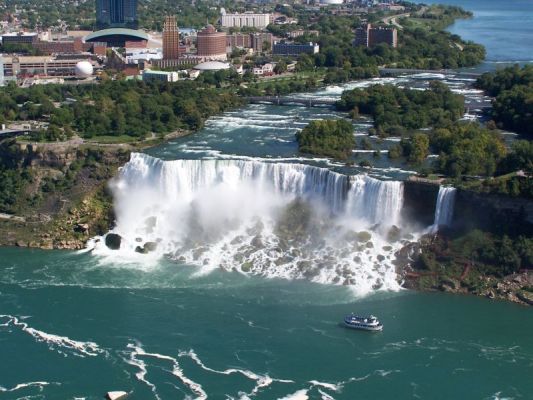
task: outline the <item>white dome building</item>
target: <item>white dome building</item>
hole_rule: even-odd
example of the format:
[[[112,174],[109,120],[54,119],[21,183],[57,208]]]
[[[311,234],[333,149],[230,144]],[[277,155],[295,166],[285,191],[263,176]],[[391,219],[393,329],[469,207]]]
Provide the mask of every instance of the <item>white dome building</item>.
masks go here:
[[[226,70],[230,68],[230,64],[218,61],[208,61],[199,64],[194,67],[195,70],[202,71],[213,71]]]
[[[77,77],[80,78],[87,78],[93,75],[94,71],[94,69],[92,65],[89,61],[81,61],[76,64],[75,71]]]

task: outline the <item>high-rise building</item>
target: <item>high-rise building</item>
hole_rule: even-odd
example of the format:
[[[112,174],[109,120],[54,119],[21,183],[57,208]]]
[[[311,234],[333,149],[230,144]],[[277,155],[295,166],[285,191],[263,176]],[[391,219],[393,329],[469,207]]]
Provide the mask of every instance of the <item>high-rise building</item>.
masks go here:
[[[356,46],[360,46],[371,47],[376,45],[380,43],[385,43],[393,47],[397,47],[397,28],[379,27],[374,27],[370,24],[366,24],[356,29],[355,44]]]
[[[204,29],[197,33],[197,55],[205,59],[216,60],[224,60],[227,58],[226,53],[226,32],[219,32],[211,25],[207,25]]]
[[[138,0],[96,0],[96,12],[97,28],[102,29],[116,27],[122,27],[135,29],[138,27],[137,10],[137,6]]]
[[[230,14],[222,13],[221,18],[221,25],[228,28],[233,27],[252,27],[262,29],[266,28],[270,24],[271,20],[271,14],[266,13],[258,14],[252,13]]]
[[[163,60],[177,60],[179,57],[179,32],[175,16],[166,16],[165,18],[163,30]]]

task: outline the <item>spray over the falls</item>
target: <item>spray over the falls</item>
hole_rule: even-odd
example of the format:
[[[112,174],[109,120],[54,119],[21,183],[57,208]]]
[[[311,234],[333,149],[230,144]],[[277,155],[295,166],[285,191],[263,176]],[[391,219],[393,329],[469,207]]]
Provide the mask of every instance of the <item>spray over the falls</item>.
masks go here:
[[[113,185],[117,223],[113,232],[121,237],[120,250],[109,250],[101,240],[95,247],[94,253],[122,260],[153,259],[166,256],[185,264],[198,265],[200,273],[220,268],[271,277],[306,278],[317,282],[353,285],[359,294],[378,289],[398,289],[393,254],[414,237],[402,230],[401,215],[403,200],[403,183],[393,181],[382,181],[363,175],[352,177],[309,165],[232,160],[187,160],[165,161],[134,152]]]

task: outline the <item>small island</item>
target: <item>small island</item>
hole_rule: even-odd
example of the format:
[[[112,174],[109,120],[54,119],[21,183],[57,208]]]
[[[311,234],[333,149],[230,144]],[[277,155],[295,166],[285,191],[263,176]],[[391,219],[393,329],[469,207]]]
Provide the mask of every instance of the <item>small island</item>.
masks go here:
[[[337,120],[321,120],[313,121],[302,130],[296,134],[300,152],[343,159],[347,159],[351,155],[351,151],[355,148],[355,139],[353,135],[353,126],[349,121],[342,119]]]

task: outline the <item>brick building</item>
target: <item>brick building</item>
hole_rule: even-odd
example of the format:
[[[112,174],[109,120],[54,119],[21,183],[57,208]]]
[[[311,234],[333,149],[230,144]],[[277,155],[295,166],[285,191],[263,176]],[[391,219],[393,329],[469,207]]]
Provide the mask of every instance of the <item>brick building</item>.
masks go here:
[[[179,32],[175,16],[166,16],[165,18],[163,30],[163,59],[168,60],[173,60],[179,58]]]
[[[226,60],[226,32],[219,32],[211,25],[207,25],[205,28],[197,33],[197,55],[205,59],[216,60]]]
[[[366,24],[356,29],[355,46],[360,46],[371,47],[381,43],[385,43],[393,47],[397,47],[397,28],[381,27],[374,27],[370,24]]]
[[[238,48],[253,49],[253,51],[261,53],[263,50],[263,46],[265,42],[268,43],[269,50],[272,48],[273,36],[271,33],[264,32],[266,33],[239,33],[231,34],[226,36],[226,41],[227,47],[232,48]]]

